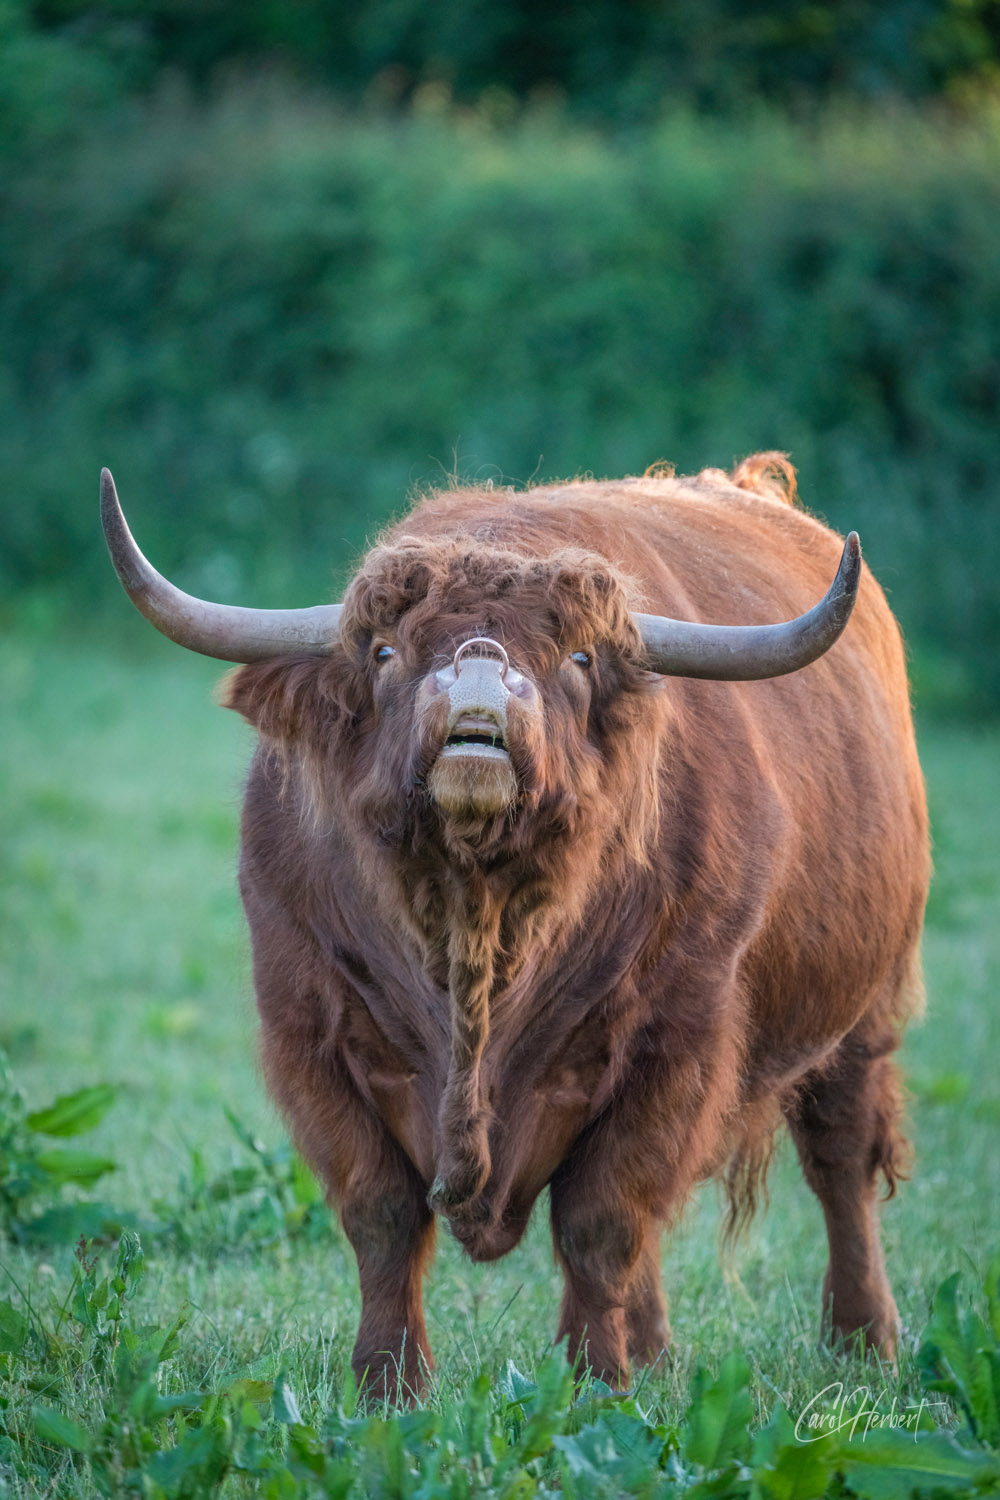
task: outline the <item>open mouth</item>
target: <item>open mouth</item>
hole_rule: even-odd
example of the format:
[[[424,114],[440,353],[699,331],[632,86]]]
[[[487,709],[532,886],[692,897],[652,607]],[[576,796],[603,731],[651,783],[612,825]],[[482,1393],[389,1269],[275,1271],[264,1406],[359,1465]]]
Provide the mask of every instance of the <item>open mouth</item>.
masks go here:
[[[465,755],[469,754],[492,758],[509,758],[508,747],[503,733],[498,724],[480,721],[463,723],[460,719],[449,735],[441,752],[443,756]]]
[[[519,781],[507,743],[505,719],[501,716],[477,706],[451,716],[446,728],[447,736],[428,772],[427,785],[430,795],[444,815],[466,820],[472,818],[477,825],[490,824],[500,814],[508,814],[519,798]]]

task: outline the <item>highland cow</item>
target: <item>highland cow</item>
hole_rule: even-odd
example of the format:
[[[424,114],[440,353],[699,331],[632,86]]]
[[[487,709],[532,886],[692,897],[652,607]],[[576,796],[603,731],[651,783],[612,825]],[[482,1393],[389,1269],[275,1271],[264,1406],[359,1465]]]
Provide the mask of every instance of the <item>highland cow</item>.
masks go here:
[[[422,1311],[422,1282],[440,1217],[475,1260],[493,1260],[517,1245],[539,1193],[549,1187],[554,1248],[566,1280],[557,1336],[602,1378],[622,1386],[634,1361],[655,1361],[670,1340],[660,1276],[660,1233],[699,1181],[716,1173],[727,1183],[734,1223],[753,1211],[776,1127],[785,1120],[825,1217],[830,1255],[822,1299],[835,1331],[892,1356],[897,1316],[877,1236],[877,1177],[892,1191],[905,1162],[894,1048],[919,995],[918,946],[929,871],[926,815],[899,630],[851,535],[846,544],[795,505],[794,472],[781,454],[760,454],[726,473],[569,482],[525,491],[471,487],[427,496],[366,555],[341,604],[298,611],[248,611],[191,599],[153,571],[131,539],[106,470],[101,485],[105,528],[118,573],[139,609],[181,645],[243,665],[226,680],[225,701],[259,732],[243,813],[240,885],[252,938],[264,1071],[301,1151],[326,1186],[358,1259],[363,1307],[353,1366],[370,1391],[418,1392],[432,1363]]]

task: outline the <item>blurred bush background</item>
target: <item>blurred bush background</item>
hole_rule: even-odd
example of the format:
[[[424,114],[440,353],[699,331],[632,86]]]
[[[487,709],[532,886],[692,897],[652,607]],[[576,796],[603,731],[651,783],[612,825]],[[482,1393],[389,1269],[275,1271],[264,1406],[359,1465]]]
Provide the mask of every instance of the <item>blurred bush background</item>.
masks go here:
[[[1000,150],[1000,4],[995,0],[588,0],[588,4],[454,0],[0,0],[0,463],[7,485],[0,516],[1,610],[72,629],[120,603],[97,530],[97,470],[109,463],[142,546],[183,586],[223,599],[281,606],[328,597],[367,537],[419,486],[451,474],[519,483],[582,472],[616,476],[668,458],[687,471],[774,446],[792,453],[806,503],[840,529],[855,525],[909,637],[918,704],[930,711],[986,716],[1000,708]]]

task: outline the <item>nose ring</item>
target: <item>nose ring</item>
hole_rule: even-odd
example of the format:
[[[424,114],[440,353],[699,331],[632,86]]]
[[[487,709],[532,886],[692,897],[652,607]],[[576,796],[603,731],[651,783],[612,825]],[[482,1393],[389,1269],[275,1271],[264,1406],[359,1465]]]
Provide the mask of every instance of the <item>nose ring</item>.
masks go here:
[[[457,674],[460,660],[473,646],[485,646],[498,655],[502,663],[501,682],[504,682],[510,670],[509,658],[504,648],[499,642],[487,637],[475,637],[469,639],[459,646],[454,655],[452,664]],[[480,656],[484,653],[476,653]]]

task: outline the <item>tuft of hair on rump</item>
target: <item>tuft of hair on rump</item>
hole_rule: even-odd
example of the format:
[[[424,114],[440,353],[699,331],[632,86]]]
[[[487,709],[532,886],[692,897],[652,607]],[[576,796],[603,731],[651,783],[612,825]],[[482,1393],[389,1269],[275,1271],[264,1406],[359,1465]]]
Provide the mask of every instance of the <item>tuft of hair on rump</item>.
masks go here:
[[[746,1232],[761,1204],[766,1208],[769,1202],[768,1173],[775,1150],[778,1130],[782,1122],[781,1105],[771,1097],[757,1102],[746,1109],[739,1136],[721,1177],[725,1206],[720,1235],[720,1248],[724,1256],[730,1255]]]
[[[730,482],[739,488],[794,506],[798,499],[796,472],[786,453],[774,449],[750,455],[737,464],[729,475]]]

